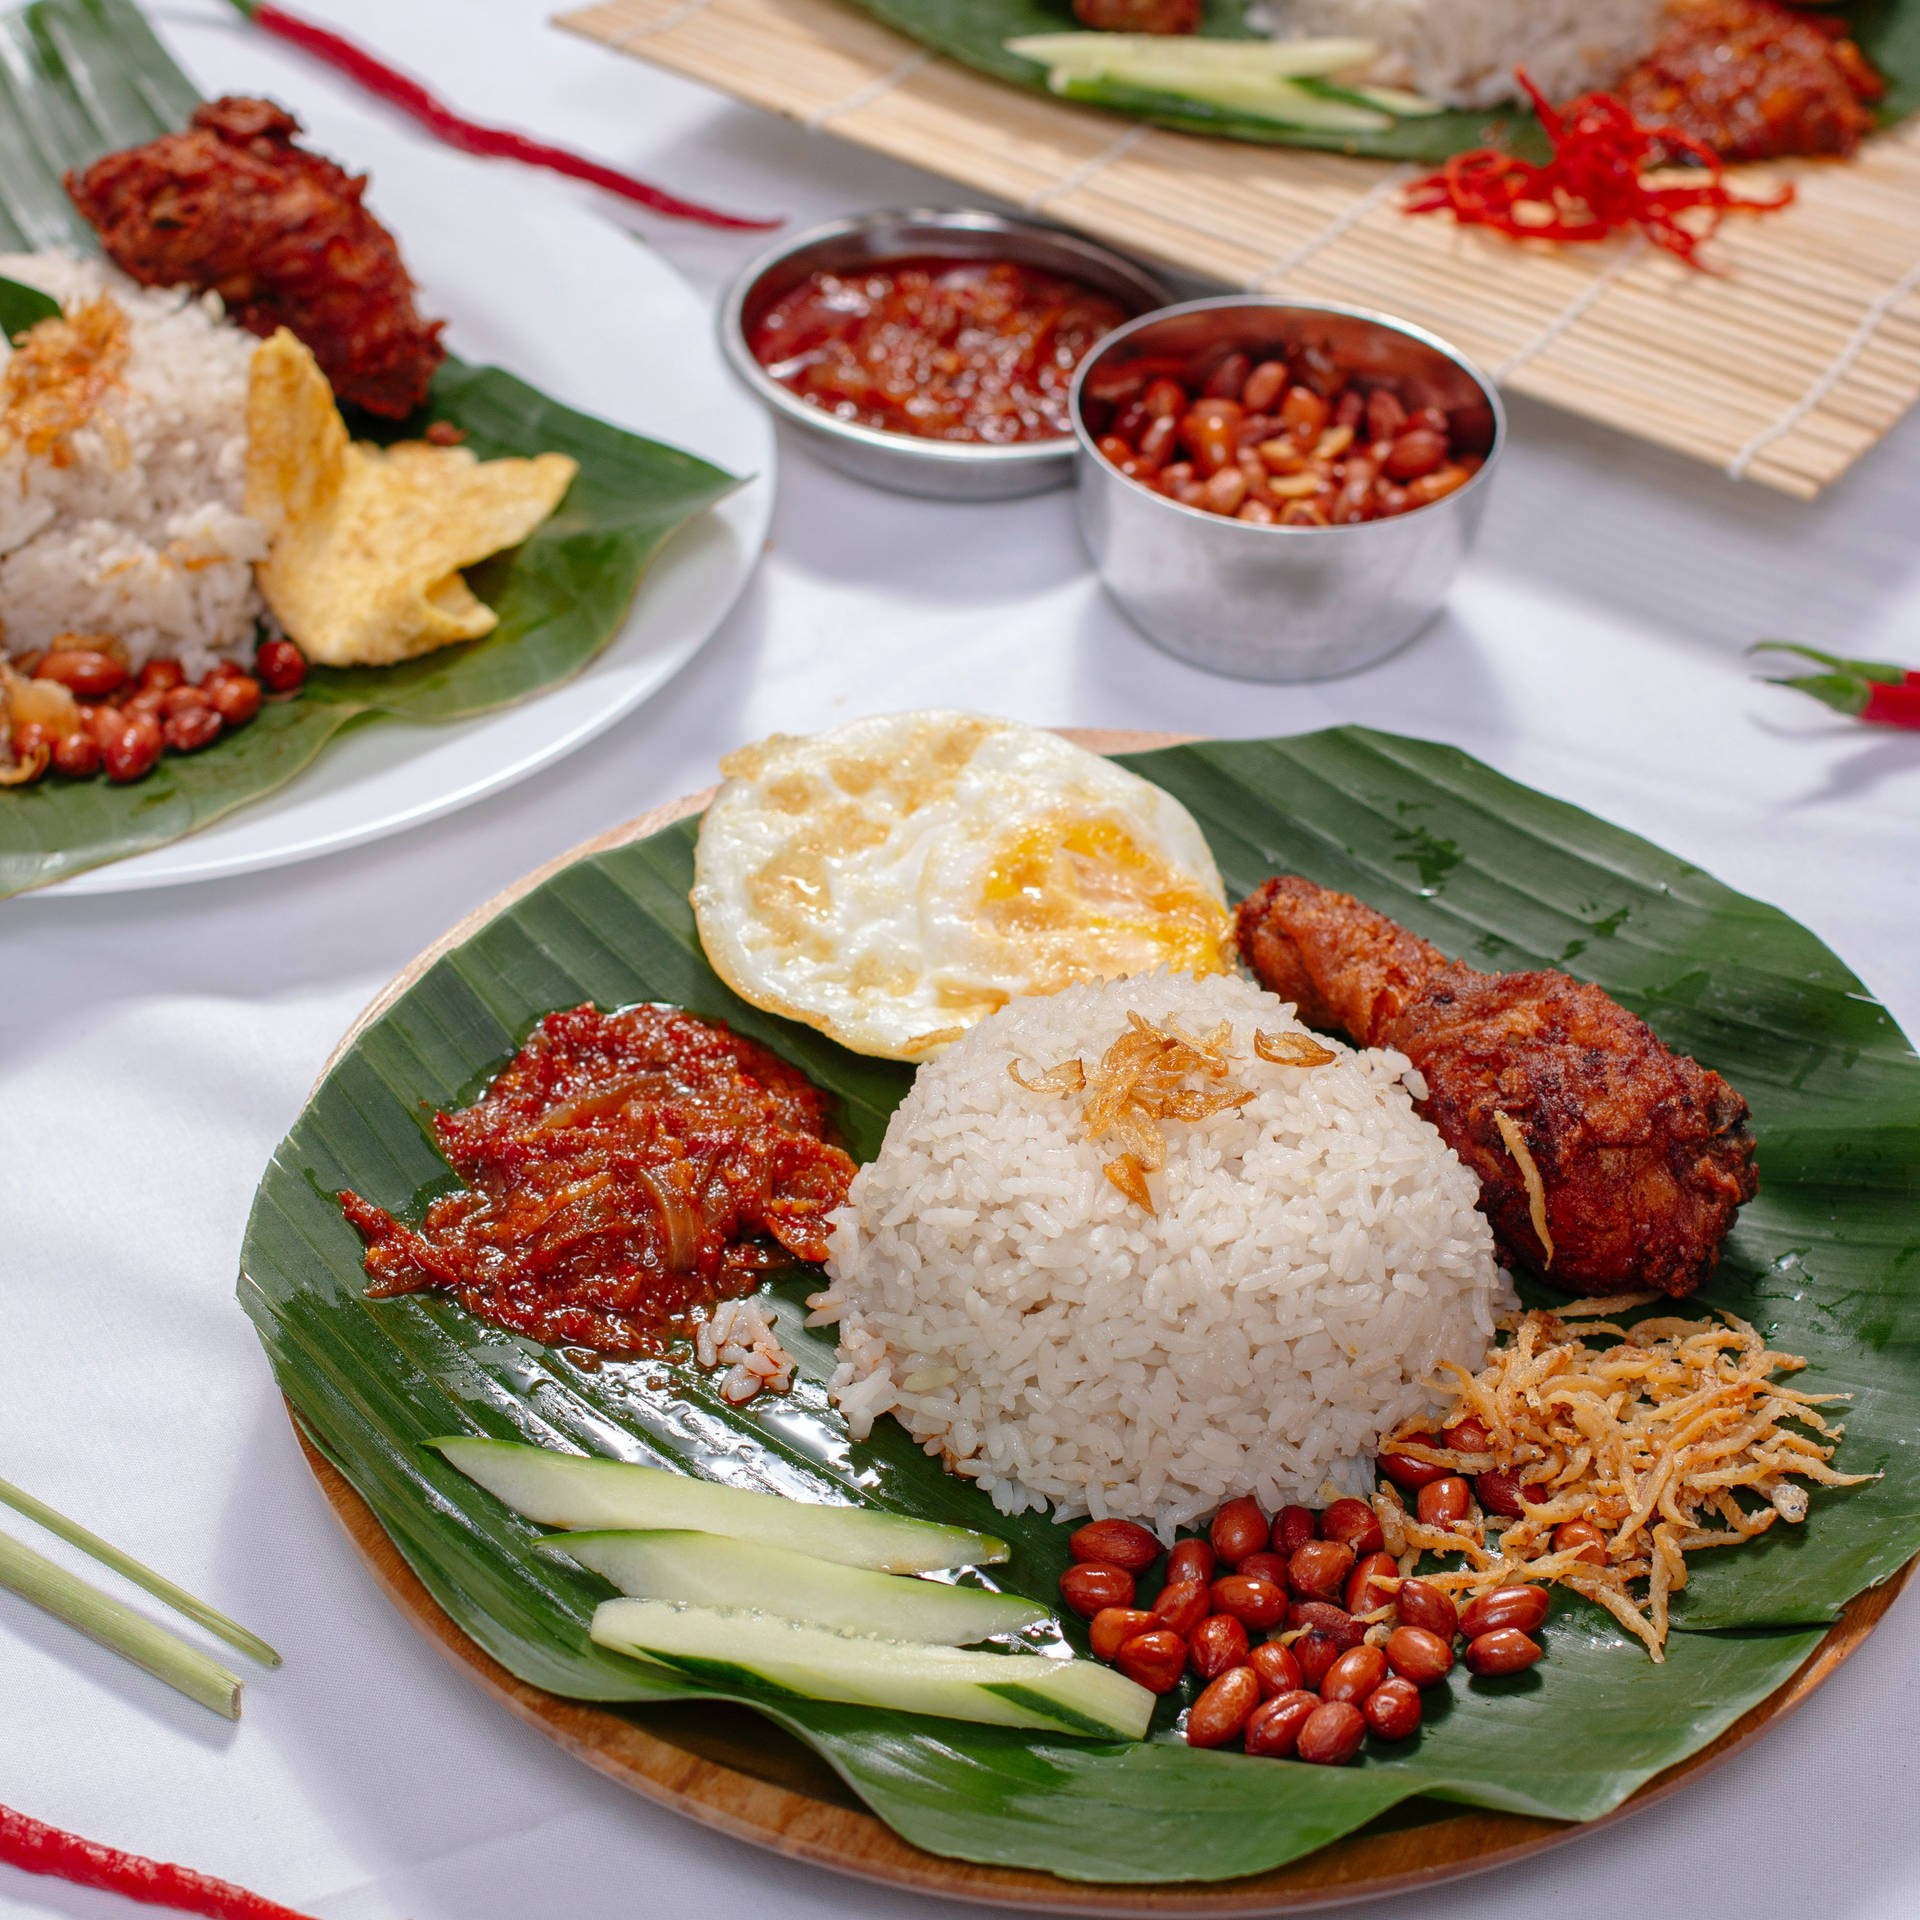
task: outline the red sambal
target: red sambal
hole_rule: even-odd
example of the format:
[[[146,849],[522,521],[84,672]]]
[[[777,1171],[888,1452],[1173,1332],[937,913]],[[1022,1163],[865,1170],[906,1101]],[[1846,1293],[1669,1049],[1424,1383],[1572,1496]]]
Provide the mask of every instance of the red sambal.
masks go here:
[[[655,1353],[695,1308],[750,1292],[783,1254],[814,1262],[826,1257],[826,1216],[844,1201],[855,1164],[827,1139],[823,1097],[802,1075],[756,1044],[678,1009],[649,1004],[606,1015],[589,1005],[549,1014],[473,1106],[434,1117],[439,1147],[468,1185],[433,1202],[417,1230],[349,1191],[339,1197],[346,1216],[365,1238],[372,1298],[443,1287],[480,1318],[551,1344],[576,1344],[615,1354]]]
[[[1660,38],[1618,89],[1639,121],[1677,131],[1732,162],[1852,152],[1875,123],[1874,106],[1885,86],[1840,20],[1795,12],[1770,0],[1678,0]]]
[[[770,375],[804,399],[843,420],[927,439],[1007,444],[1069,436],[1067,397],[1074,371],[1091,346],[1130,317],[1120,303],[1068,279],[1010,262],[927,258],[895,261],[848,273],[817,272],[774,304],[751,331],[750,349]]]

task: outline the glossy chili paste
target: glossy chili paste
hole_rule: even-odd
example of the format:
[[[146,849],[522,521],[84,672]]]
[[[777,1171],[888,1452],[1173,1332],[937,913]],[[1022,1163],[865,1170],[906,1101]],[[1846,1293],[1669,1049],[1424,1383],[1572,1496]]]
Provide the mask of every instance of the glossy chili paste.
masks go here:
[[[665,1006],[644,1005],[606,1015],[588,1005],[550,1014],[472,1106],[434,1116],[439,1146],[466,1186],[431,1203],[417,1228],[348,1191],[339,1196],[345,1215],[365,1239],[370,1298],[440,1287],[481,1318],[549,1344],[577,1344],[613,1354],[657,1353],[693,1309],[749,1292],[784,1255],[815,1262],[826,1257],[827,1215],[845,1200],[854,1162],[827,1139],[823,1097],[799,1072],[723,1026]]]
[[[1119,303],[1074,281],[1012,262],[919,258],[879,263],[859,271],[815,273],[772,306],[751,331],[749,345],[768,373],[808,402],[846,421],[927,439],[1008,444],[1070,435],[1067,396],[1074,371],[1090,347],[1130,316]]]
[[[1875,123],[1874,106],[1885,86],[1839,19],[1794,12],[1769,0],[1679,0],[1659,41],[1622,82],[1620,91],[1637,119],[1650,126],[1675,128],[1732,161],[1753,161],[1797,155],[1850,154]]]

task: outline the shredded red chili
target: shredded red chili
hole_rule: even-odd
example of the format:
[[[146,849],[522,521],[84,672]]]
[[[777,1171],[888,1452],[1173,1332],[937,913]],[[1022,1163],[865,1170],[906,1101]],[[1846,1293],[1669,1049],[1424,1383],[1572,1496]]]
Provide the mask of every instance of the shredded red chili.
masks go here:
[[[1411,185],[1405,209],[1412,213],[1450,211],[1461,224],[1486,225],[1516,238],[1589,243],[1632,228],[1693,266],[1705,266],[1698,253],[1728,211],[1768,212],[1787,206],[1795,194],[1788,184],[1772,198],[1743,197],[1726,185],[1719,157],[1703,143],[1674,128],[1642,126],[1622,101],[1606,93],[1585,94],[1558,111],[1542,96],[1523,69],[1516,76],[1531,100],[1554,152],[1546,164],[1530,163],[1499,149],[1483,148],[1453,156],[1439,172]],[[1647,173],[1689,159],[1698,162],[1709,176],[1703,183],[1651,183]],[[1679,216],[1699,209],[1707,214],[1704,224],[1688,225]]]
[[[0,1805],[0,1862],[31,1872],[122,1895],[137,1902],[205,1916],[209,1920],[306,1920],[305,1916],[236,1885],[185,1867],[136,1855],[85,1839]]]
[[[452,147],[482,157],[511,159],[550,170],[608,191],[665,216],[726,229],[757,230],[779,226],[780,220],[736,216],[678,197],[631,175],[522,134],[474,122],[449,107],[419,83],[342,35],[280,8],[253,0],[233,0],[233,4],[264,30],[308,52],[405,113]]]
[[[589,1005],[548,1015],[474,1105],[434,1118],[440,1149],[468,1186],[432,1202],[418,1230],[350,1191],[339,1196],[345,1215],[366,1239],[371,1298],[444,1287],[481,1318],[541,1340],[619,1354],[657,1353],[695,1308],[750,1292],[785,1255],[814,1262],[826,1258],[826,1216],[844,1201],[855,1163],[827,1139],[823,1097],[805,1077],[759,1045],[677,1008],[645,1005],[605,1015]]]
[[[814,273],[772,305],[751,330],[750,349],[771,375],[808,402],[842,419],[919,438],[1004,444],[1070,436],[1067,399],[1074,371],[1090,347],[1129,316],[1118,302],[1066,278],[1008,261],[925,258],[881,261],[859,270]]]

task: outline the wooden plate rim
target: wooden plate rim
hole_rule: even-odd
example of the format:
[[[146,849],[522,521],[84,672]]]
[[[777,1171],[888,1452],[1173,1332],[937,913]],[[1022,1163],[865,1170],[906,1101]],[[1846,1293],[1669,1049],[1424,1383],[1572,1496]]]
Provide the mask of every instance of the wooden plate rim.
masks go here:
[[[1591,1822],[1571,1823],[1475,1809],[1412,1828],[1350,1835],[1271,1872],[1230,1881],[1141,1884],[1076,1883],[1041,1871],[980,1865],[929,1853],[909,1844],[870,1811],[831,1804],[709,1760],[647,1730],[635,1716],[547,1693],[520,1680],[480,1648],[433,1599],[360,1495],[310,1440],[289,1404],[296,1439],[335,1518],[389,1600],[438,1651],[514,1714],[579,1759],[633,1791],[731,1837],[874,1883],[984,1905],[1084,1916],[1195,1914],[1230,1920],[1332,1907],[1483,1872],[1584,1836],[1654,1804],[1724,1760],[1805,1699],[1864,1641],[1903,1589],[1920,1557],[1851,1601],[1817,1647],[1789,1679],[1700,1751],[1654,1777],[1613,1811]],[[426,949],[371,1000],[329,1056],[321,1080],[369,1023],[381,1015],[435,963],[517,901],[577,860],[645,837],[705,808],[713,789],[655,808],[568,851],[501,891]],[[1179,744],[1202,736],[1060,728],[1075,742],[1109,755]]]

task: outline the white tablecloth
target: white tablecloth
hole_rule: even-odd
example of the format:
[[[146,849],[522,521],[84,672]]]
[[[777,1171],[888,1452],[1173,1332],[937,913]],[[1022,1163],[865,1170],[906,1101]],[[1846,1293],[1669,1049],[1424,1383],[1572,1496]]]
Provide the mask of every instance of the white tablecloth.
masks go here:
[[[1866,731],[1756,682],[1741,649],[1767,634],[1920,661],[1920,423],[1910,422],[1817,504],[1804,506],[1523,402],[1480,551],[1441,620],[1405,655],[1358,677],[1310,688],[1256,688],[1206,677],[1153,650],[1102,598],[1081,557],[1068,495],[969,509],[898,499],[840,478],[788,445],[770,549],[744,599],[705,653],[653,702],[563,765],[446,822],[358,851],[259,877],[144,895],[0,902],[0,1265],[8,1380],[0,1395],[0,1470],[254,1625],[285,1652],[285,1668],[250,1679],[244,1723],[230,1728],[13,1599],[0,1594],[0,1800],[95,1837],[225,1875],[329,1920],[627,1920],[659,1913],[914,1916],[948,1909],[789,1864],[691,1825],[597,1777],[489,1703],[391,1611],[346,1545],[308,1476],[232,1286],[252,1186],[335,1039],[377,987],[469,908],[547,858],[644,808],[709,783],[721,752],[772,729],[810,730],[865,711],[954,703],[1041,721],[1255,735],[1355,721],[1453,740],[1507,772],[1641,832],[1813,926],[1920,1033],[1920,738]],[[1896,1920],[1919,1912],[1917,1592],[1792,1721],[1657,1809],[1510,1870],[1365,1910],[1408,1920],[1618,1911],[1717,1920],[1818,1911],[1834,1920]],[[546,27],[539,0],[305,0],[310,9],[391,53],[472,111],[564,138],[713,202],[812,220],[877,205],[961,201],[953,187],[748,110]],[[375,112],[208,0],[173,0],[157,18],[200,82]],[[647,239],[712,293],[760,240],[641,220]],[[120,1902],[0,1868],[0,1914],[118,1915]]]

